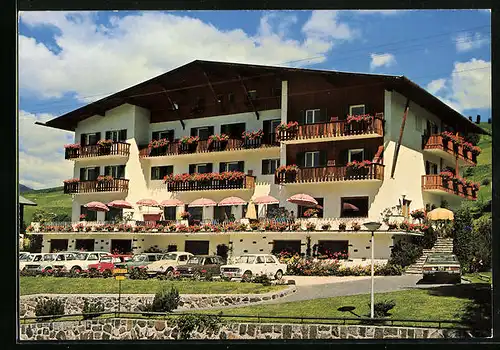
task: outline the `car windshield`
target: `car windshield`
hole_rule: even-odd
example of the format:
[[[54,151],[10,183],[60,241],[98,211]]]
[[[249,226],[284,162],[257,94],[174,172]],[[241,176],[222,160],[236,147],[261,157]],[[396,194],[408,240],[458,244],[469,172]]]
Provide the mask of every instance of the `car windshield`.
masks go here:
[[[144,260],[145,259],[145,255],[137,255],[133,257],[132,260],[134,262],[139,262]]]
[[[101,257],[101,260],[99,261],[104,262],[112,262],[112,257]]]
[[[55,260],[55,257],[57,257],[53,254],[48,254],[43,257],[43,261],[51,261]]]
[[[33,255],[24,255],[26,256],[22,256],[19,260],[20,261],[32,261],[34,257]]]
[[[440,256],[430,256],[427,261],[429,263],[456,263],[457,261],[456,257],[452,255],[444,255]]]
[[[196,256],[192,257],[188,260],[188,264],[202,264],[203,260],[203,258],[201,257],[194,257]]]
[[[250,264],[254,263],[254,262],[256,258],[255,256],[242,256],[237,259],[237,263],[245,263]]]
[[[76,256],[76,260],[86,260],[86,259],[88,255],[88,253],[78,253]]]
[[[161,259],[162,260],[176,260],[177,256],[177,254],[171,253],[167,253],[169,254],[164,254]]]

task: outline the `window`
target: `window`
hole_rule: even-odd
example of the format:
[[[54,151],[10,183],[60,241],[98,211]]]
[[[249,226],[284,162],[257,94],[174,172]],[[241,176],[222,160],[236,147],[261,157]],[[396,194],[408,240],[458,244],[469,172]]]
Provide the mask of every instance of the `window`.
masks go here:
[[[363,104],[361,105],[355,105],[349,106],[349,114],[352,115],[363,115],[366,113],[365,110],[365,105]]]
[[[207,164],[197,164],[195,167],[195,172],[198,173],[209,173]]]
[[[194,220],[200,220],[200,222],[203,218],[203,208],[199,207],[188,207],[187,212],[189,212],[191,215],[191,219]]]
[[[148,256],[147,257],[148,261],[157,261],[156,255],[150,255]]]
[[[276,97],[280,97],[282,93],[281,87],[274,87],[276,88],[272,88],[272,96]]]
[[[65,261],[65,256],[63,255],[57,255],[56,260],[57,261]]]
[[[258,256],[256,260],[257,265],[258,264],[262,264],[265,263],[264,257],[260,256]]]
[[[214,263],[211,258],[205,258],[204,263],[204,265],[209,265],[214,264]]]
[[[316,109],[312,110],[306,110],[305,117],[305,124],[312,124],[318,122],[320,118],[320,109]]]
[[[349,150],[348,151],[348,162],[358,161],[363,161],[364,159],[364,149],[351,149]]]
[[[242,133],[246,130],[246,124],[244,123],[235,123],[233,124],[225,124],[221,125],[221,133],[227,134],[230,138],[242,139],[241,138]]]
[[[109,140],[110,139],[114,141],[115,142],[125,142],[127,139],[127,129],[121,129],[123,130],[106,131],[105,138],[105,139]]]
[[[341,212],[340,217],[368,217],[368,207],[369,197],[341,197]]]
[[[273,257],[271,256],[267,256],[265,257],[266,259],[266,263],[275,263],[275,261]]]
[[[164,210],[164,219],[167,220],[176,220],[176,207],[165,207]]]
[[[348,251],[348,247],[349,243],[348,241],[338,240],[340,241],[334,240],[319,240],[318,243],[317,254],[322,255],[331,255],[337,253],[346,254],[347,257]]]
[[[209,138],[210,134],[209,128],[207,127],[203,127],[201,128],[197,128],[196,131],[196,136],[199,136],[200,140],[206,140]]]
[[[104,175],[112,176],[114,178],[118,178],[120,179],[125,177],[125,165],[116,165],[112,166],[106,166],[104,170]]]
[[[113,208],[109,208],[109,211],[105,212],[105,221],[115,221],[120,220],[123,216],[123,209],[119,208],[115,208],[111,207]]]
[[[434,175],[438,174],[438,165],[434,163],[427,161],[426,161],[425,165],[426,175]]]
[[[239,162],[238,161],[234,162],[229,162],[221,163],[221,164],[220,168],[221,172],[228,171],[226,172],[236,171],[243,172],[244,170],[244,164],[242,167],[241,163],[243,162]]]
[[[313,152],[305,152],[305,160],[304,167],[315,167],[319,166],[320,154],[320,152],[319,151],[315,151]]]
[[[94,261],[99,260],[99,258],[98,254],[92,253],[91,255],[90,253],[87,259],[89,261]]]
[[[86,207],[82,206],[80,208],[80,214],[85,216],[86,221],[97,221],[97,213],[96,211],[88,210]]]
[[[188,256],[186,255],[180,255],[179,257],[179,261],[184,262],[182,261],[186,261],[188,260]]]
[[[421,132],[422,130],[422,118],[420,116],[416,115],[415,118],[415,127],[416,131],[417,131]]]
[[[274,174],[276,170],[280,165],[280,159],[265,159],[263,160],[262,161],[262,174],[265,175],[274,175]]]
[[[255,90],[249,90],[248,93],[248,98],[251,100],[256,100],[257,98],[257,91]]]
[[[96,145],[100,138],[100,135],[97,133],[94,133],[90,134],[84,134],[85,140],[85,145]]]
[[[152,140],[155,140],[166,139],[173,143],[174,139],[174,130],[163,130],[161,131],[156,131],[152,133]]]
[[[156,167],[152,167],[151,170],[151,180],[161,180],[167,175],[169,175],[173,173],[173,166],[158,166]]]
[[[89,167],[87,168],[80,168],[80,180],[83,181],[95,181],[99,175],[100,171],[100,168],[98,167]]]
[[[305,217],[304,214],[308,209],[316,209],[317,211],[317,216],[320,218],[324,217],[323,216],[324,199],[322,198],[314,198],[318,203],[319,208],[318,206],[317,208],[309,207],[298,205],[298,209],[297,214],[298,218],[303,218]]]
[[[228,96],[228,102],[233,103],[235,100],[234,93],[229,93]]]

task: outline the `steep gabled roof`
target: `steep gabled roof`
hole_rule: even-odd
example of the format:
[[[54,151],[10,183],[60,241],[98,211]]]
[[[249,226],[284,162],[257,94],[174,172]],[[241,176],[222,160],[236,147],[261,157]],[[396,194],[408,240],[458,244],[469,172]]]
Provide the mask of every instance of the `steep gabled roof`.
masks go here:
[[[20,205],[37,206],[37,204],[27,199],[22,196],[19,196],[19,203]]]

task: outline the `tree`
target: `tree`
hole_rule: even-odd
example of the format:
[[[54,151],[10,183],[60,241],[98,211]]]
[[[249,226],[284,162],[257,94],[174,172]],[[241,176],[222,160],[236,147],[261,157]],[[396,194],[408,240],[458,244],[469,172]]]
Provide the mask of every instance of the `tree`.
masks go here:
[[[492,221],[491,216],[485,215],[474,221],[473,226],[472,232],[473,252],[474,252],[471,264],[471,268],[474,272],[479,271],[483,271],[491,269],[491,247],[492,225]]]
[[[41,223],[41,224],[49,222],[54,221],[54,219],[57,215],[53,213],[50,213],[42,209],[36,209],[33,214],[32,221]]]
[[[454,213],[453,232],[453,245],[454,253],[459,260],[462,267],[465,271],[470,271],[473,253],[472,230],[472,217],[470,209],[467,205],[463,205]]]

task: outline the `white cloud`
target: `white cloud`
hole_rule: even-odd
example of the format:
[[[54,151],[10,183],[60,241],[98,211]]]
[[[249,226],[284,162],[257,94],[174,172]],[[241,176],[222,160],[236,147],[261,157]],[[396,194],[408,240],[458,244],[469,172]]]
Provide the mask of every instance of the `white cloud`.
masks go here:
[[[396,63],[395,56],[391,54],[387,53],[381,54],[377,54],[372,53],[370,56],[371,60],[370,65],[370,69],[373,70],[378,67],[383,67],[381,66],[389,67],[395,64]]]
[[[296,66],[323,62],[336,43],[345,40],[356,38],[356,31],[338,20],[336,11],[314,11],[302,28],[304,40],[293,40],[288,33],[291,26],[297,23],[297,17],[286,12],[267,12],[262,16],[256,35],[251,35],[241,29],[221,30],[211,24],[195,18],[167,13],[147,12],[120,17],[112,15],[106,25],[96,24],[94,12],[26,12],[21,15],[21,20],[30,27],[47,26],[56,29],[55,41],[60,50],[53,52],[45,44],[23,35],[19,35],[19,88],[34,92],[42,98],[58,97],[73,91],[79,100],[87,102],[98,98],[88,99],[84,97],[113,93],[196,59],[200,59],[274,65],[301,60]],[[304,60],[313,56],[314,60]]]
[[[426,90],[428,90],[431,94],[435,94],[444,88],[446,83],[446,79],[442,79],[437,79],[432,81],[427,85]]]
[[[22,110],[19,113],[19,182],[25,185],[36,189],[61,186],[63,180],[72,177],[73,164],[69,161],[64,159],[64,144],[73,142],[73,133],[41,126],[35,125],[35,121],[44,122],[55,117],[49,114],[40,114],[36,115]]]
[[[488,37],[484,37],[482,34],[477,32],[478,33],[463,33],[455,37],[454,41],[455,41],[457,52],[466,52],[472,50],[477,49],[483,46],[488,43],[490,39]]]
[[[474,58],[467,62],[455,62],[453,72],[449,78],[435,80],[426,87],[432,93],[430,87],[440,88],[433,93],[441,92],[436,96],[459,112],[475,109],[491,109],[491,62],[480,60]]]

